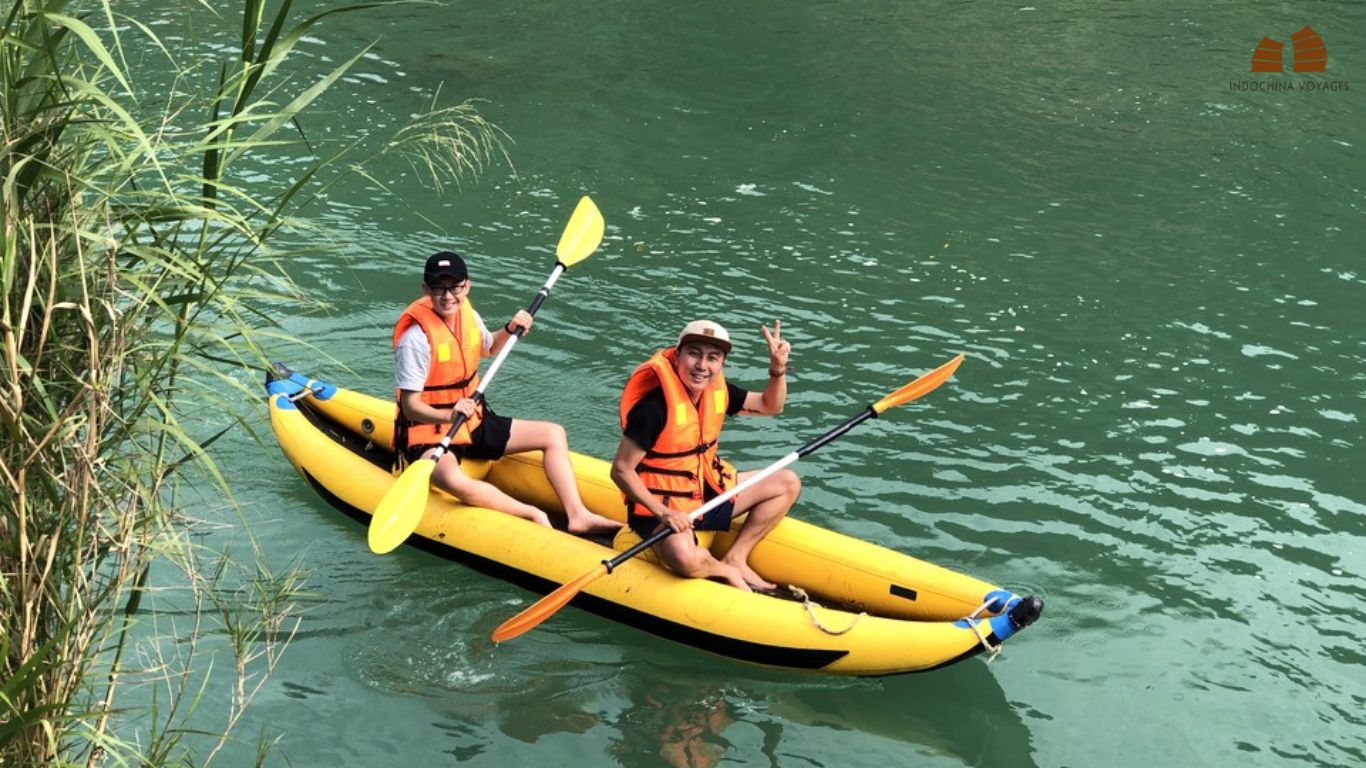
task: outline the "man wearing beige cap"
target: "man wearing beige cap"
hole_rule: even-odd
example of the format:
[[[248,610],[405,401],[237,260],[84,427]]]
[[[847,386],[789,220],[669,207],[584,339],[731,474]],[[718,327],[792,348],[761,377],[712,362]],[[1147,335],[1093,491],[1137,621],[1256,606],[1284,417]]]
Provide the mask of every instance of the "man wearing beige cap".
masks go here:
[[[736,516],[748,515],[728,552],[718,560],[692,536],[667,536],[654,549],[665,565],[687,577],[719,579],[744,590],[776,587],[751,569],[747,561],[752,548],[785,516],[800,492],[800,479],[790,469],[781,470],[693,521],[688,514],[750,475],[736,473],[717,453],[717,442],[726,415],[776,415],[782,411],[786,395],[786,375],[791,343],[781,338],[781,322],[761,327],[769,355],[769,382],[762,392],[750,392],[727,382],[721,370],[733,346],[727,331],[714,321],[697,320],[685,326],[675,347],[659,351],[635,370],[624,389],[619,408],[623,434],[610,474],[625,496],[629,527],[643,538],[667,527],[678,533],[691,530],[727,530]]]

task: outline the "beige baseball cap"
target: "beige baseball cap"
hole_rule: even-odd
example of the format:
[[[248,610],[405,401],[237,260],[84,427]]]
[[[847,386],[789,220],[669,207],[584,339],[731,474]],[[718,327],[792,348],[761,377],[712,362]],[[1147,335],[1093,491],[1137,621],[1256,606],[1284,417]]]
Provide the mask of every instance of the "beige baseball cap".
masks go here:
[[[728,333],[723,327],[716,323],[708,320],[696,320],[687,324],[680,334],[678,342],[680,346],[687,341],[694,341],[713,345],[720,348],[725,354],[729,354],[732,348]]]

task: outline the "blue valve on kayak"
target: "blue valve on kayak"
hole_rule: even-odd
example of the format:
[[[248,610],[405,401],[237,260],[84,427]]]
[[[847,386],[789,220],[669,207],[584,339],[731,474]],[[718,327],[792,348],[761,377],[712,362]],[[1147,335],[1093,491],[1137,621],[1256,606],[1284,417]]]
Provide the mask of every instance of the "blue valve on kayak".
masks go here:
[[[1003,590],[997,590],[986,594],[985,599],[985,609],[991,613],[996,614],[1006,613],[1012,625],[1018,630],[1028,626],[1038,619],[1042,614],[1044,603],[1042,599],[1036,596],[1017,597],[1013,593]]]

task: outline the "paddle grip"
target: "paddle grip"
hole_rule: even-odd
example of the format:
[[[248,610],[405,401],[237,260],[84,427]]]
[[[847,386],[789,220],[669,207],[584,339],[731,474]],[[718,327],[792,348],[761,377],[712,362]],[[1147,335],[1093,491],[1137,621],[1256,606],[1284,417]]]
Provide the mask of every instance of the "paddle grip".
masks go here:
[[[438,461],[441,457],[449,448],[450,443],[454,438],[458,431],[469,418],[462,412],[458,412],[453,420],[451,425],[443,439],[438,445],[430,458],[434,461]],[[477,405],[482,399],[482,393],[477,391],[474,396]]]
[[[878,414],[870,405],[866,410],[817,438],[807,443],[796,451],[799,456],[804,457],[842,436],[856,426],[870,418],[875,418]]]
[[[534,316],[540,307],[548,297],[550,292],[549,286],[543,286],[538,292],[527,309],[528,313]],[[524,328],[519,327],[514,331],[514,335],[521,337],[526,332]]]
[[[562,273],[567,269],[563,263],[557,263],[551,274],[533,299],[527,310],[530,315],[534,316],[544,302],[549,296],[551,289]],[[523,335],[526,330],[519,328],[512,334],[519,337]]]

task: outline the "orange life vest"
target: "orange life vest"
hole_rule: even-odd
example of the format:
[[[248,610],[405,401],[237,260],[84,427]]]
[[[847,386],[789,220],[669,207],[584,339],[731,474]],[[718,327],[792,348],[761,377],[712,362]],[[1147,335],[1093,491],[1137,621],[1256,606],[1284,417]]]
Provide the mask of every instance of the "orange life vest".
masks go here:
[[[424,388],[418,397],[422,402],[437,409],[448,410],[460,399],[473,396],[478,386],[478,364],[484,350],[482,332],[469,298],[461,301],[453,329],[433,310],[430,298],[424,297],[411,303],[401,315],[393,332],[393,344],[396,349],[402,336],[413,325],[419,326],[425,334],[431,349],[431,360]],[[408,446],[440,443],[450,425],[413,422],[405,417],[400,403],[395,422],[395,452],[400,457]],[[473,417],[465,422],[452,440],[452,445],[468,445],[471,441],[471,434],[482,422],[483,408],[481,403]],[[401,391],[396,391],[396,399],[401,396]]]
[[[689,513],[703,504],[705,487],[718,494],[734,484],[734,470],[717,456],[717,443],[729,403],[728,389],[723,375],[719,373],[711,380],[695,405],[675,370],[677,348],[671,348],[658,352],[634,371],[624,388],[619,407],[621,423],[624,429],[630,409],[655,388],[661,388],[666,402],[666,423],[654,446],[646,446],[645,459],[635,467],[649,491],[668,507]],[[629,513],[649,517],[652,513],[627,498],[626,502]]]

